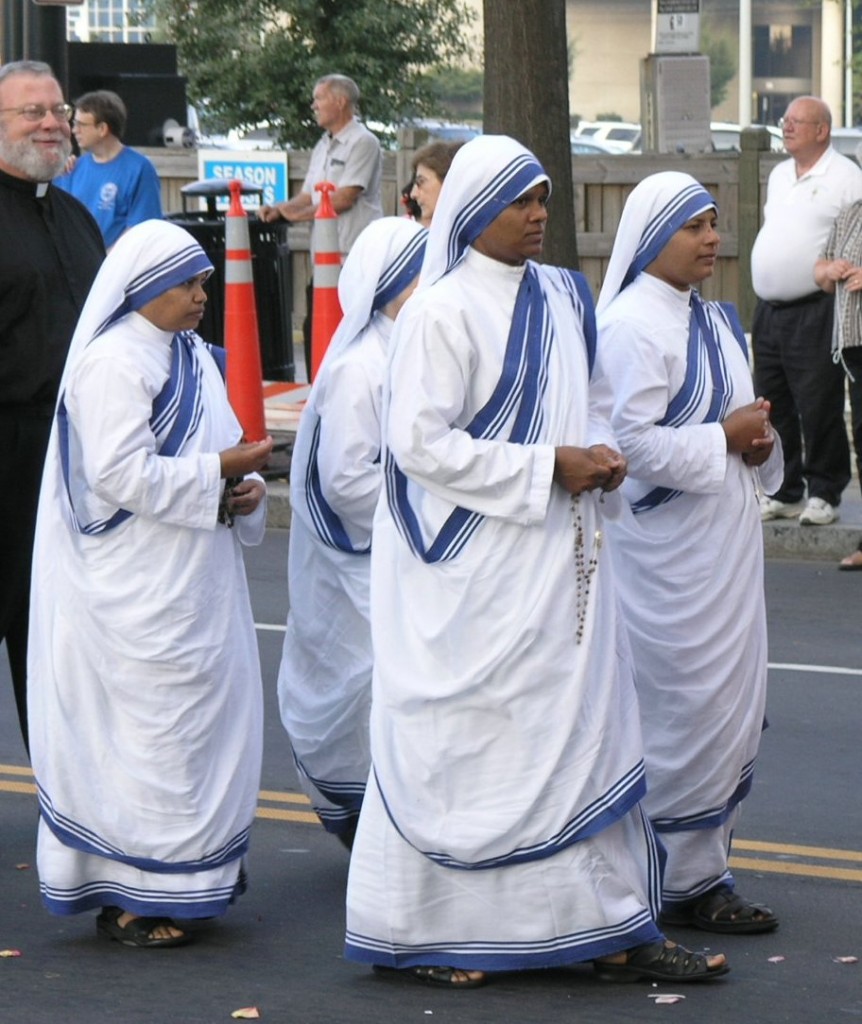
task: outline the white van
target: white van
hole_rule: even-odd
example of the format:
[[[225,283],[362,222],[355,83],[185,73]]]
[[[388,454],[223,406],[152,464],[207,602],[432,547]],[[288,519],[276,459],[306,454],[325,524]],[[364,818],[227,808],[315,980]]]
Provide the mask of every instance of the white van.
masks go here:
[[[641,141],[641,128],[640,124],[618,121],[581,121],[574,132],[574,138],[588,138],[602,144],[609,150],[622,153],[639,150]]]

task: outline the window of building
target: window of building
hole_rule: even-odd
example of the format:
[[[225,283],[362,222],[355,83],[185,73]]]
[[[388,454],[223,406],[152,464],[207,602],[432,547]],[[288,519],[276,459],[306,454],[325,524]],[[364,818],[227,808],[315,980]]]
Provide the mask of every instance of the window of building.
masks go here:
[[[808,78],[812,77],[813,53],[812,29],[810,25],[785,25],[758,25],[754,27],[754,76],[760,78]]]

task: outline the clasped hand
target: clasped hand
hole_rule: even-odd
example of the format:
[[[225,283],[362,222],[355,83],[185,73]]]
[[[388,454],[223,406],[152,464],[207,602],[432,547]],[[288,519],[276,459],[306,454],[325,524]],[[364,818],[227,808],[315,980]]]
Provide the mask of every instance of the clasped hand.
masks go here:
[[[248,474],[256,472],[265,466],[272,451],[273,441],[272,436],[267,436],[262,442],[242,443],[219,453],[221,476],[227,479],[239,479],[238,483],[233,484],[227,497],[227,510],[232,516],[246,516],[256,511],[266,492],[265,486],[260,480],[243,478]]]
[[[574,495],[600,488],[606,492],[612,491],[619,487],[626,475],[627,463],[625,457],[605,445],[599,444],[586,448],[571,446],[559,446],[555,450],[554,480],[569,493]]]
[[[766,399],[759,397],[752,403],[734,410],[722,423],[729,452],[741,454],[744,462],[750,466],[759,466],[767,460],[774,446],[774,433],[769,417],[771,406]]]

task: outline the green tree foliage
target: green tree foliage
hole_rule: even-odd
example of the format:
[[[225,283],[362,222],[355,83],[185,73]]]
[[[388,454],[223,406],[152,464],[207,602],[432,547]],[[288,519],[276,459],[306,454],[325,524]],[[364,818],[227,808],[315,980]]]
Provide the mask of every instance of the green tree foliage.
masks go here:
[[[448,66],[436,69],[428,74],[428,80],[435,98],[435,108],[430,112],[442,116],[481,116],[483,103],[484,73],[480,68],[464,68]]]
[[[726,98],[728,86],[737,73],[737,57],[735,49],[725,37],[713,37],[704,31],[701,35],[701,52],[709,57],[710,63],[710,108],[715,108]]]
[[[300,146],[310,145],[320,136],[309,107],[314,81],[322,75],[338,71],[355,79],[361,88],[363,117],[385,123],[434,111],[435,97],[430,70],[469,61],[471,55],[466,28],[474,16],[461,0],[197,0],[147,0],[156,14],[165,40],[177,44],[180,70],[188,79],[190,99],[199,104],[212,125],[244,127],[267,121],[277,128],[282,142]]]

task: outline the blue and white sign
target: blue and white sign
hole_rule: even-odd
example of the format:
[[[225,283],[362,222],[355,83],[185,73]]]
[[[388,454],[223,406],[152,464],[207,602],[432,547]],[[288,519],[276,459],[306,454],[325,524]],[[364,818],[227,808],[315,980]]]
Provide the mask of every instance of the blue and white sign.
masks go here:
[[[288,167],[288,157],[286,152],[207,150],[198,150],[198,174],[200,179],[223,179],[227,188],[229,181],[235,179],[262,189],[262,194],[249,193],[242,196],[243,206],[248,209],[257,207],[262,204],[269,205],[287,200],[289,196]],[[230,199],[218,197],[217,206],[218,210],[227,210]]]

